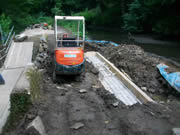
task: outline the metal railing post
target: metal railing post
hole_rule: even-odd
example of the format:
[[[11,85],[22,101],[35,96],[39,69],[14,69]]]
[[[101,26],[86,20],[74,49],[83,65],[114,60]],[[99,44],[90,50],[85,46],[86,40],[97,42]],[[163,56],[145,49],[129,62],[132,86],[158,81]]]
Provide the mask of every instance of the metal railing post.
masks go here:
[[[0,24],[0,28],[1,38],[2,43],[4,46],[4,42],[3,31],[1,26]]]
[[[7,38],[5,42],[4,41],[3,34],[2,36],[3,33],[1,25],[0,25],[1,39],[3,43],[3,47],[4,46],[2,50],[0,50],[1,55],[0,58],[0,66],[3,66],[3,61],[6,57],[8,53],[10,47],[13,41],[14,35],[15,37],[15,32],[13,32],[14,28],[14,26],[12,27],[10,32],[9,33]]]

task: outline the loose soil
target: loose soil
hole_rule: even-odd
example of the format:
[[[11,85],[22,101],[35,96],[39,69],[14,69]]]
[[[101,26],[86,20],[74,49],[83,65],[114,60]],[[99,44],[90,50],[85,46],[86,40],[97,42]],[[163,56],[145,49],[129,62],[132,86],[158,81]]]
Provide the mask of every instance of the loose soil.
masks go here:
[[[58,83],[53,83],[52,78],[53,46],[54,42],[53,35],[48,35],[49,54],[49,58],[46,60],[50,61],[48,65],[44,65],[45,72],[43,76],[42,100],[34,105],[34,106],[25,117],[25,119],[16,130],[14,134],[20,135],[25,135],[32,134],[36,135],[35,131],[27,131],[26,128],[28,124],[31,120],[26,116],[30,115],[39,116],[41,117],[48,135],[125,135],[171,135],[171,129],[174,127],[180,127],[180,102],[175,98],[168,102],[164,102],[161,104],[153,104],[149,103],[141,105],[139,104],[129,107],[120,102],[118,106],[114,108],[113,103],[117,102],[117,99],[111,94],[104,89],[98,79],[98,75],[93,73],[92,64],[86,63],[85,71],[82,75],[77,77],[73,76],[58,76]],[[128,46],[122,45],[116,48],[114,47],[107,47],[87,44],[85,51],[94,50],[101,52],[108,59],[116,65],[120,69],[122,68],[132,79],[139,87],[146,87],[155,91],[147,91],[147,93],[153,97],[153,95],[159,95],[165,92],[161,83],[157,79],[158,71],[156,70],[156,66],[161,60],[148,56],[141,48],[134,45]],[[71,128],[76,122],[81,122],[85,126],[76,130]],[[78,92],[82,89],[86,89],[88,91],[84,93]]]

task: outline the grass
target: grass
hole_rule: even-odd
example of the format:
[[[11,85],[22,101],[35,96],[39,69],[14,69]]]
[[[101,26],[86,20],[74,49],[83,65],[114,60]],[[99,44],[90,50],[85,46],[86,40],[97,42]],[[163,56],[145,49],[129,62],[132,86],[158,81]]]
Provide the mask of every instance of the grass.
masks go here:
[[[27,73],[28,78],[30,83],[30,91],[31,99],[33,103],[39,101],[41,97],[41,93],[40,91],[41,87],[41,83],[42,77],[40,72],[39,72],[35,69],[30,69]]]

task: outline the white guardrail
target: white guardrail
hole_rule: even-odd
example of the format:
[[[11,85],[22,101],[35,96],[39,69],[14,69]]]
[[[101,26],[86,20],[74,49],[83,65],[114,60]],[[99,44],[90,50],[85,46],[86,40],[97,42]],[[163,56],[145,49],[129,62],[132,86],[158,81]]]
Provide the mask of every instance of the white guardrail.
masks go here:
[[[13,41],[15,34],[14,29],[14,25],[11,29],[11,30],[8,35],[6,40],[4,40],[6,41],[2,43],[2,49],[0,51],[0,67],[2,67],[4,63],[4,61],[8,53],[10,47]]]

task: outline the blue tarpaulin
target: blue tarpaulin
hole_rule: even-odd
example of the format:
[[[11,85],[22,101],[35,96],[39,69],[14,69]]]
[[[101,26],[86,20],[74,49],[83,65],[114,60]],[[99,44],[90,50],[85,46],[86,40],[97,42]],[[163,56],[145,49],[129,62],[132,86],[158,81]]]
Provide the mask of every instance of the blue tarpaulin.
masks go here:
[[[157,67],[159,69],[160,73],[169,84],[175,89],[179,92],[180,92],[180,72],[178,72],[168,73],[166,69],[169,68],[167,65],[163,64],[158,64]]]
[[[0,75],[0,84],[4,84],[5,82],[1,74]]]
[[[118,44],[111,41],[97,40],[85,40],[86,42],[95,43],[99,43],[103,45],[107,44],[111,44],[115,46],[118,46]]]

